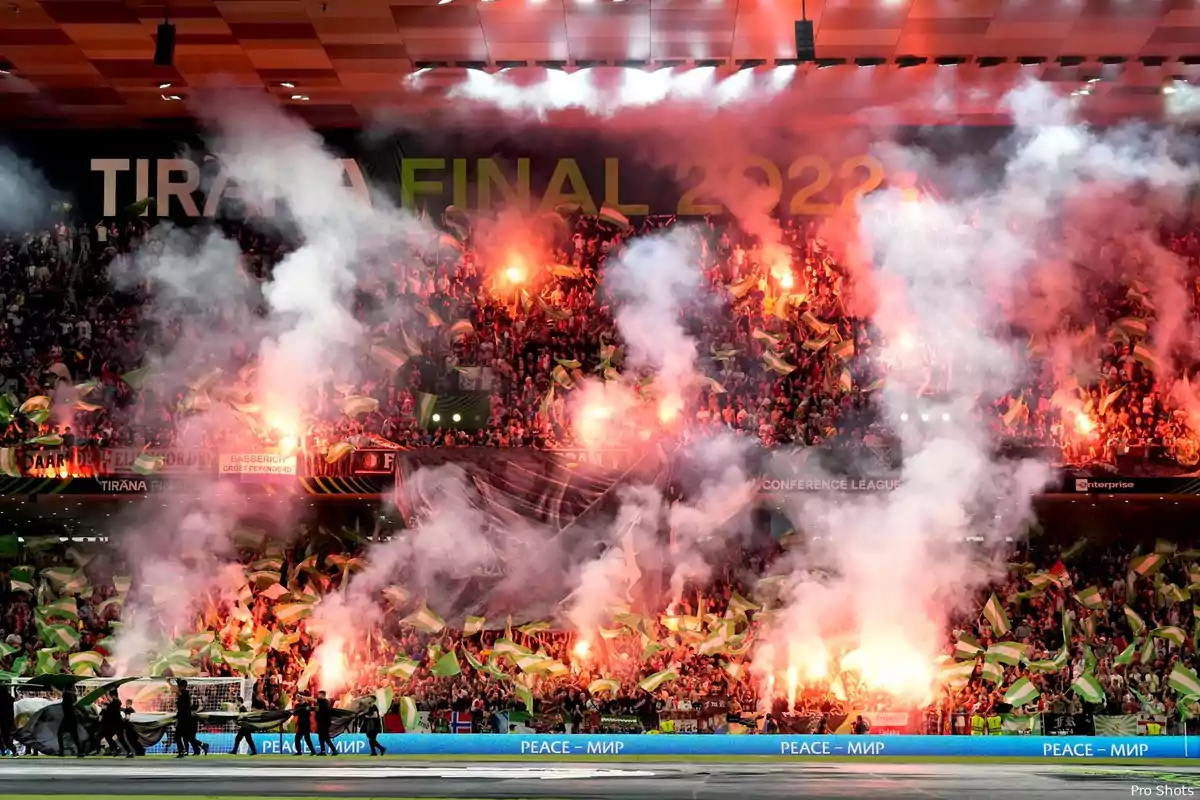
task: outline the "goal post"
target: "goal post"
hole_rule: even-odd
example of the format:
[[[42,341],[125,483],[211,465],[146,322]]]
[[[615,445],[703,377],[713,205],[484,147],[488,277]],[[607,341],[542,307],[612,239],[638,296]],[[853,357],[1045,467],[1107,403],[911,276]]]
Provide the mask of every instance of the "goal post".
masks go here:
[[[198,722],[198,734],[229,734],[231,738],[236,731],[237,709],[243,704],[249,709],[253,693],[254,679],[242,677],[187,677],[188,688],[201,716]],[[173,687],[173,679],[140,677],[117,686],[116,691],[123,705],[130,700],[135,711],[130,721],[150,723],[174,714],[176,710],[176,697]],[[17,701],[37,698],[57,703],[61,696],[57,691],[28,683],[27,679],[13,683],[14,695]],[[76,684],[76,694],[80,698],[121,677],[116,676],[104,678],[87,678]],[[147,750],[151,753],[160,753],[175,748],[175,730],[173,724],[157,744]],[[96,710],[103,703],[101,699],[96,701]]]

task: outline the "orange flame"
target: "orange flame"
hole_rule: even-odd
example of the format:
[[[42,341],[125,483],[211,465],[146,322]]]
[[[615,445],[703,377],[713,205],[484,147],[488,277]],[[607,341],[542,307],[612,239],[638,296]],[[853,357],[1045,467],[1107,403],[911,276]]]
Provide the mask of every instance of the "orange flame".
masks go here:
[[[324,641],[314,652],[313,657],[319,662],[320,688],[328,693],[332,694],[342,689],[348,684],[350,669],[349,663],[345,650],[345,641],[338,636]]]

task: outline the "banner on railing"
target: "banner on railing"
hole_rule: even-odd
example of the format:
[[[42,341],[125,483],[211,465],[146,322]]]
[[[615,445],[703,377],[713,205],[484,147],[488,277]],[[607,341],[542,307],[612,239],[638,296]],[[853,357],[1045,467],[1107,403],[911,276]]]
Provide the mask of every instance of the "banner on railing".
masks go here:
[[[216,467],[216,451],[200,448],[166,449],[152,448],[144,451],[137,448],[117,448],[98,451],[100,455],[100,475],[114,474],[119,475],[134,474],[134,465],[139,457],[144,454],[159,459],[155,474],[178,474],[213,473]]]
[[[1095,733],[1092,714],[1068,714],[1044,713],[1042,716],[1043,734],[1051,736],[1090,736]]]
[[[222,476],[229,475],[247,476],[251,475],[272,476],[295,476],[297,472],[297,459],[295,455],[269,454],[261,453],[257,454],[220,454],[219,459],[219,471]]]
[[[1096,715],[1094,719],[1095,733],[1099,736],[1134,736],[1145,731],[1139,729],[1139,719],[1137,715],[1129,715]]]
[[[351,475],[390,475],[395,471],[397,450],[385,449],[363,449],[354,451],[351,455]]]
[[[1089,758],[1131,761],[1200,757],[1200,742],[1181,736],[1133,737],[958,736],[791,736],[769,735],[567,735],[457,734],[381,734],[378,741],[392,754],[413,756],[440,755],[474,756],[487,755],[527,758],[574,756],[653,757],[700,756],[771,756],[803,759],[815,757],[868,759],[895,757],[1003,757],[1055,762]],[[253,734],[256,745],[261,753],[294,753],[292,734]],[[334,741],[339,753],[367,755],[369,749],[364,734],[344,734]],[[200,740],[209,743],[214,752],[231,752],[233,734],[200,734]]]

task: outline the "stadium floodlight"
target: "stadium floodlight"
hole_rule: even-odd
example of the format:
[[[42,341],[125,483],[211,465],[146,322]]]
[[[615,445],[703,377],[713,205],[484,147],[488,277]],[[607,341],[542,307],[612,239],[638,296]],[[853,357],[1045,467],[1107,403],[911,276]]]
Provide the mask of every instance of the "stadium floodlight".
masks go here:
[[[434,423],[438,423],[441,419],[440,414],[436,413],[434,413],[431,418],[431,419]]]

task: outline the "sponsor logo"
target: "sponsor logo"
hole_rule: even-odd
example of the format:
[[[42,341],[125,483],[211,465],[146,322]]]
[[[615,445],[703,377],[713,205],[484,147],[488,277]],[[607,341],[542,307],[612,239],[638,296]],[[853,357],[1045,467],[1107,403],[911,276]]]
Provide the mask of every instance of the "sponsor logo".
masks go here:
[[[900,485],[900,479],[855,479],[851,478],[814,480],[810,479],[783,479],[763,478],[760,483],[760,491],[767,493],[832,492],[886,492],[896,490]]]

